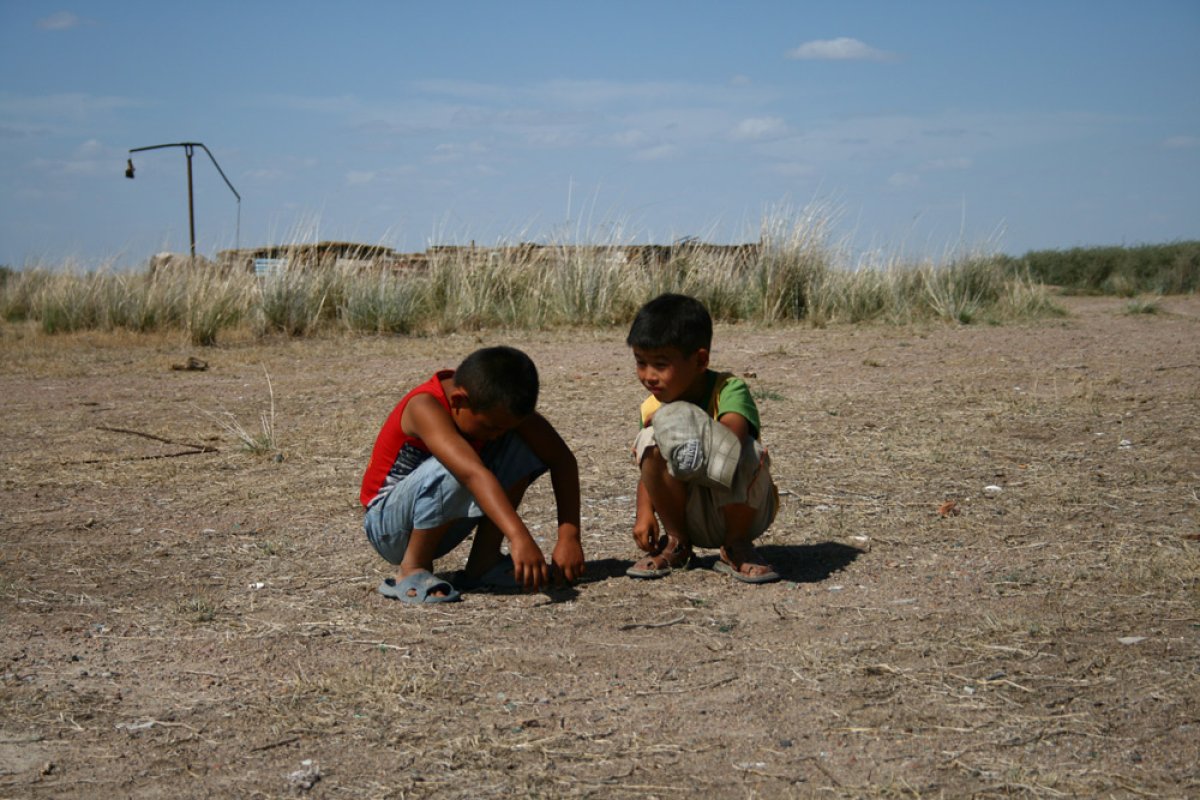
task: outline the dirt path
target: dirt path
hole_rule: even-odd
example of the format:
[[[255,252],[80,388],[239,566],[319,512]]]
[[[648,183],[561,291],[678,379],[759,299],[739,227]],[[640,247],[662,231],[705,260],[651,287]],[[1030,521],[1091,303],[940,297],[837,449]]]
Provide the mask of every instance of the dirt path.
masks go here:
[[[759,399],[785,507],[762,547],[786,580],[748,588],[703,567],[648,583],[629,580],[634,478],[626,453],[641,395],[619,330],[237,344],[202,352],[172,342],[103,335],[47,339],[0,327],[0,797],[847,797],[1185,797],[1200,794],[1200,425],[1200,298],[1167,298],[1163,314],[1128,316],[1121,300],[1067,300],[1068,318],[1016,327],[718,328],[713,365],[747,375]],[[579,454],[589,579],[573,589],[535,595],[469,595],[457,606],[409,609],[374,594],[385,567],[362,538],[356,488],[377,427],[402,391],[482,344],[515,343],[535,357],[543,377],[543,410]],[[216,421],[230,415],[253,433],[270,405],[266,374],[273,390],[278,453],[248,454]],[[535,485],[524,508],[538,535],[553,531],[549,487]],[[207,360],[208,371],[171,370],[191,355]],[[463,557],[453,553],[443,565],[452,579]]]

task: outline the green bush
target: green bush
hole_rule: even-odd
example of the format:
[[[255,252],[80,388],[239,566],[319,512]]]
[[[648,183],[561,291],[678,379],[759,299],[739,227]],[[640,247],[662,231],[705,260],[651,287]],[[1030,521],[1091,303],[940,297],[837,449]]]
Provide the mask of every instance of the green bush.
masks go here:
[[[280,332],[293,337],[302,337],[316,332],[324,322],[335,316],[339,298],[343,293],[341,276],[333,270],[284,269],[258,280],[257,314],[260,333]]]
[[[1017,259],[1007,259],[1008,267],[1014,271],[1026,271],[1035,279],[1073,293],[1102,294],[1130,297],[1141,293],[1170,294],[1192,293],[1200,289],[1200,241],[1186,241],[1167,244],[1126,247],[1101,247],[1032,251]]]
[[[427,292],[427,281],[413,277],[383,272],[373,278],[366,277],[348,281],[338,312],[338,317],[349,330],[364,333],[393,334],[409,333],[415,330],[424,315]]]

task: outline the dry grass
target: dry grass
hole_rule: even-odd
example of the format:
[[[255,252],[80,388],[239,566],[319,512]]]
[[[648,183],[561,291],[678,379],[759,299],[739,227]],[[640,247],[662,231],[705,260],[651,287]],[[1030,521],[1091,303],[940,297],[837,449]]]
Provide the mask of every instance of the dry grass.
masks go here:
[[[240,443],[243,448],[252,453],[265,453],[278,451],[279,447],[276,431],[276,408],[274,390],[269,373],[264,369],[268,399],[266,409],[259,412],[258,417],[259,424],[257,430],[247,428],[233,413],[226,411],[220,413],[206,412],[209,417],[226,433]]]
[[[984,252],[947,253],[942,262],[890,260],[881,264],[851,264],[847,249],[831,239],[831,210],[819,206],[796,213],[782,211],[763,220],[753,255],[725,249],[677,247],[665,263],[627,256],[626,243],[619,239],[592,248],[557,244],[540,247],[453,248],[433,251],[425,268],[395,273],[359,273],[344,264],[315,269],[296,260],[263,277],[222,269],[208,262],[145,273],[36,268],[0,276],[0,317],[11,322],[32,321],[48,334],[121,329],[138,332],[183,331],[193,345],[208,346],[242,335],[307,337],[344,329],[374,333],[441,333],[495,327],[530,329],[625,324],[645,299],[668,290],[697,296],[719,320],[770,323],[805,321],[816,326],[845,322],[882,321],[903,324],[937,318],[962,324],[1030,319],[1060,312],[1045,287],[1013,269],[1002,257]]]

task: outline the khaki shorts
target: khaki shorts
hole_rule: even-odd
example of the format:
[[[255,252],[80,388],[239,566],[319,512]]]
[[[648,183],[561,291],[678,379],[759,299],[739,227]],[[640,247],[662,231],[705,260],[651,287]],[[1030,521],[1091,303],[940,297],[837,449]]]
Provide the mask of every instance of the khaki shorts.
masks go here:
[[[756,539],[763,534],[774,520],[779,506],[778,492],[769,471],[769,453],[756,439],[743,445],[732,487],[727,490],[719,487],[715,488],[687,481],[686,524],[693,545],[708,548],[720,548],[725,540],[726,527],[722,507],[731,504],[749,505],[755,512],[751,526],[751,538]],[[635,464],[640,468],[647,449],[656,446],[653,424],[642,429],[632,445]],[[708,424],[720,425],[715,419]]]

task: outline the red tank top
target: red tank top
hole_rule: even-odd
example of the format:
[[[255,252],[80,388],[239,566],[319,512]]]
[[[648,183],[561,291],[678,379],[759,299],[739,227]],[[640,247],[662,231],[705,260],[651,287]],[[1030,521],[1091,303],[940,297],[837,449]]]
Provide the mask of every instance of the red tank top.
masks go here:
[[[415,468],[432,454],[422,439],[406,434],[401,427],[401,419],[408,402],[419,394],[431,394],[449,414],[450,404],[441,382],[454,375],[454,370],[441,370],[431,378],[410,391],[399,401],[387,418],[376,440],[368,466],[364,475],[360,492],[360,502],[365,507],[386,494]],[[474,449],[479,452],[484,442],[468,440]]]

